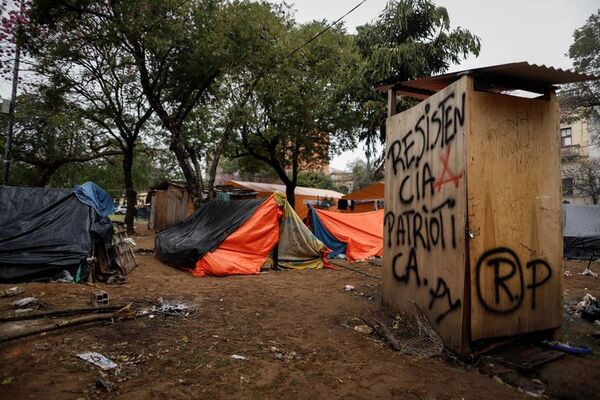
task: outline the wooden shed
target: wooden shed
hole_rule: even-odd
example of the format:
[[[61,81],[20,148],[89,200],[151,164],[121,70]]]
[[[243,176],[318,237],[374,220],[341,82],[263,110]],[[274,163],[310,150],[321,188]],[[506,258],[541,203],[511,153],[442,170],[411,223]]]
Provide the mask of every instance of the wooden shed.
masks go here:
[[[150,230],[160,231],[170,226],[177,224],[193,214],[195,210],[193,203],[193,198],[187,190],[185,183],[179,182],[164,182],[155,186],[149,191],[146,202],[150,204],[150,216],[148,226]],[[247,190],[228,185],[216,185],[215,190],[218,199],[228,201],[228,200],[247,199],[255,198],[257,193],[251,190]]]
[[[475,69],[405,82],[388,82],[379,88],[388,91],[389,107],[387,122],[385,196],[383,301],[397,312],[413,313],[417,307],[422,310],[447,346],[463,354],[470,353],[478,345],[503,338],[535,333],[550,337],[558,335],[562,317],[562,222],[560,158],[559,109],[553,85],[586,80],[593,77],[524,62]],[[401,114],[396,114],[398,95],[409,96],[423,101]],[[534,92],[536,97],[515,96],[515,90]]]

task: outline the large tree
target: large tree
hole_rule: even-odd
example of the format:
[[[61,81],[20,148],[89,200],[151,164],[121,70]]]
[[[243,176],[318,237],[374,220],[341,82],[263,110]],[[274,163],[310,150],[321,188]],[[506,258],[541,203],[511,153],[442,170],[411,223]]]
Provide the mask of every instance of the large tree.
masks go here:
[[[20,95],[18,99],[20,106],[15,115],[14,125],[15,129],[12,157],[16,161],[14,183],[31,186],[46,186],[57,171],[70,164],[77,163],[82,163],[119,154],[119,151],[113,148],[109,139],[104,135],[98,135],[96,129],[84,120],[80,114],[70,109],[62,93],[54,88],[41,87],[36,92]],[[6,117],[2,117],[0,121],[5,122]]]
[[[582,195],[590,198],[593,204],[598,204],[600,200],[600,159],[590,159],[571,166],[565,169],[564,178],[569,178],[572,184],[572,188],[576,195]]]
[[[134,219],[137,202],[137,196],[132,173],[137,142],[152,112],[145,97],[139,88],[134,60],[114,43],[103,38],[106,33],[102,29],[88,13],[76,18],[72,15],[55,20],[44,37],[32,37],[27,44],[35,58],[35,71],[37,75],[68,92],[70,99],[70,111],[87,119],[111,137],[113,143],[122,153],[122,178],[127,200],[127,209],[125,221],[129,235],[134,233]]]
[[[286,193],[289,203],[294,205],[294,194],[298,181],[299,171],[317,169],[328,162],[330,155],[353,145],[352,125],[352,114],[346,98],[340,95],[341,84],[346,80],[355,59],[354,48],[350,37],[341,29],[332,28],[307,45],[303,45],[325,29],[325,22],[314,22],[300,26],[290,26],[288,32],[281,39],[280,62],[270,68],[259,82],[245,110],[247,117],[238,132],[234,156],[240,157],[251,156],[272,168],[286,187]]]
[[[596,76],[600,76],[600,8],[597,12],[589,17],[584,26],[574,31],[573,36],[574,41],[569,50],[568,55],[573,61],[573,65],[576,71]],[[591,116],[597,118],[600,116],[600,80],[592,80],[590,81],[569,85],[559,93],[559,98],[564,115],[563,117],[567,119],[572,119]]]
[[[376,21],[357,28],[356,43],[362,59],[348,84],[348,91],[355,101],[359,127],[358,138],[367,142],[368,151],[375,152],[378,142],[385,143],[385,129],[387,94],[374,91],[373,87],[383,80],[391,79],[402,81],[439,74],[447,70],[451,64],[455,64],[472,54],[479,55],[480,39],[464,28],[451,29],[450,18],[445,8],[437,6],[430,0],[393,0],[388,2],[387,6]],[[398,103],[399,111],[412,106],[414,102],[404,99]],[[383,157],[377,161],[382,166]]]

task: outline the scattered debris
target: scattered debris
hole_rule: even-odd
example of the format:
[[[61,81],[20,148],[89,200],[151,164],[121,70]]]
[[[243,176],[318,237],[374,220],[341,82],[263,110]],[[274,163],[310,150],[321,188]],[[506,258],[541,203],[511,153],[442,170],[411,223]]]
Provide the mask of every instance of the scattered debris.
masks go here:
[[[112,391],[113,386],[110,382],[103,378],[100,378],[96,380],[95,385],[98,389],[108,392]]]
[[[575,307],[575,314],[588,321],[593,322],[600,319],[600,303],[597,298],[588,293],[584,297],[582,301],[578,303]]]
[[[134,251],[139,254],[144,255],[154,254],[154,249],[142,248],[138,248]]]
[[[75,280],[71,274],[67,270],[63,270],[62,273],[62,277],[56,280],[56,282],[63,283],[71,283],[75,282]]]
[[[138,316],[148,315],[151,319],[155,318],[156,314],[162,314],[167,316],[190,317],[195,317],[197,314],[197,309],[195,305],[186,302],[165,300],[161,297],[157,300],[157,305],[143,309],[138,314]]]
[[[415,305],[416,311],[414,315],[410,316],[397,316],[393,319],[386,314],[380,311],[374,311],[369,315],[361,319],[374,329],[373,330],[381,336],[386,338],[393,348],[403,353],[420,357],[431,357],[441,354],[444,350],[443,342],[429,323],[428,319],[420,309]]]
[[[13,308],[18,309],[27,309],[31,310],[39,307],[41,304],[37,298],[35,297],[27,297],[14,301],[12,304]]]
[[[108,370],[119,366],[114,362],[108,358],[96,352],[87,352],[83,353],[77,354],[77,358],[78,357],[103,369],[104,370]]]
[[[374,331],[373,330],[370,326],[366,325],[359,325],[354,327],[354,330],[361,333],[366,334],[370,334]]]
[[[16,286],[5,290],[0,291],[0,298],[9,297],[13,297],[23,293],[25,291],[21,288]]]
[[[268,349],[272,352],[275,359],[282,360],[288,362],[295,360],[301,360],[302,356],[295,351],[292,351],[288,352],[281,348],[276,346],[272,346]]]
[[[109,303],[109,296],[107,292],[105,291],[98,291],[100,292],[95,292],[91,294],[91,304],[95,307],[108,305]]]
[[[6,377],[8,378],[4,378],[0,384],[3,385],[7,385],[11,383],[15,379],[12,377]]]
[[[589,275],[595,278],[598,278],[598,273],[592,271],[590,266],[589,266],[582,272],[578,274],[584,276]]]
[[[247,360],[247,358],[243,356],[235,354],[232,354],[230,358],[237,360],[243,360],[243,361]]]
[[[355,289],[356,288],[352,285],[348,284],[345,285],[345,290],[347,291],[351,291]]]
[[[573,346],[567,343],[563,343],[552,341],[544,341],[543,343],[551,349],[560,351],[571,354],[578,355],[590,355],[593,353],[591,348],[583,347]]]
[[[567,270],[564,272],[564,276],[567,277],[572,277],[573,275],[573,273],[571,271]]]

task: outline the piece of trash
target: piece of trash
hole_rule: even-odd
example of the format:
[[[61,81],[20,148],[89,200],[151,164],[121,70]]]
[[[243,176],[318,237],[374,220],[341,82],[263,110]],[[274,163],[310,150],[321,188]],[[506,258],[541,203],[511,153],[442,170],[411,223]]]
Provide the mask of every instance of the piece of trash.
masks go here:
[[[359,325],[354,327],[354,330],[361,333],[366,334],[371,334],[373,330],[370,326],[366,325]]]
[[[0,291],[0,297],[11,297],[16,296],[24,292],[25,291],[21,288],[16,286],[2,291]]]
[[[582,298],[584,299],[575,306],[576,313],[584,319],[592,323],[597,320],[600,320],[600,303],[597,298],[588,293]]]
[[[123,242],[124,242],[128,244],[132,247],[136,247],[137,245],[135,241],[133,239],[129,237],[125,237],[124,239],[123,237]]]
[[[598,273],[592,271],[590,267],[589,265],[583,272],[582,272],[578,274],[584,276],[589,275],[595,278],[598,278]]]
[[[27,308],[31,309],[39,307],[40,304],[38,299],[35,297],[28,297],[20,299],[12,303],[13,307],[17,309],[22,309]]]
[[[100,378],[96,380],[95,384],[96,388],[109,392],[112,390],[112,384],[106,380],[102,378]]]
[[[231,355],[231,358],[237,360],[247,360],[247,358],[243,356],[235,354]]]
[[[4,379],[3,379],[1,383],[0,384],[3,385],[7,385],[11,383],[12,383],[12,382],[14,378],[12,377],[8,377]]]
[[[573,275],[573,273],[571,271],[567,270],[564,272],[564,276],[567,277],[572,277]]]
[[[96,352],[87,352],[83,353],[77,354],[78,357],[95,365],[103,369],[104,370],[108,370],[119,366],[114,362],[108,358]]]
[[[580,355],[591,355],[593,352],[591,348],[585,347],[573,346],[567,343],[553,342],[547,341],[542,342],[551,349],[560,351],[571,354]]]
[[[351,291],[355,289],[356,288],[352,285],[348,284],[345,285],[345,290],[347,291]]]
[[[103,306],[105,305],[109,305],[109,296],[107,292],[105,291],[99,291],[91,294],[91,304],[95,307]]]
[[[74,279],[71,274],[67,270],[63,270],[62,273],[62,277],[56,280],[56,282],[63,283],[73,283],[74,281]]]

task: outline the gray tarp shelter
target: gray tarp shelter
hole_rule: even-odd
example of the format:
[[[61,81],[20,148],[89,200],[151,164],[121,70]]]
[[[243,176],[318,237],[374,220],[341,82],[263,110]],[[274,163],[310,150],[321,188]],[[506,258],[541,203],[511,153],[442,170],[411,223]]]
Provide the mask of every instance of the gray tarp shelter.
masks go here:
[[[584,259],[588,260],[600,256],[600,205],[586,205],[564,204],[563,209],[564,214],[563,223],[564,257],[570,259]]]

